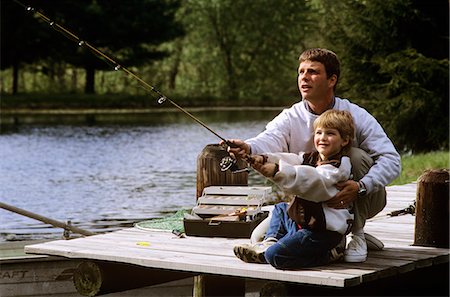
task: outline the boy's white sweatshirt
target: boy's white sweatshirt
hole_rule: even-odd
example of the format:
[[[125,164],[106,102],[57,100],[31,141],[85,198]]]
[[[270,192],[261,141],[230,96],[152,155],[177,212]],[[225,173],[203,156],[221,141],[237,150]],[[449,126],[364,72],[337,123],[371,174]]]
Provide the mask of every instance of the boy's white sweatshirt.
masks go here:
[[[315,167],[308,165],[302,165],[304,160],[304,152],[298,154],[288,153],[268,153],[268,162],[279,164],[279,170],[272,179],[282,190],[287,193],[296,195],[303,199],[314,202],[324,202],[335,196],[338,191],[335,186],[337,182],[349,180],[351,173],[351,165],[350,160],[347,156],[342,157],[340,166],[336,167],[330,164],[326,164]],[[348,228],[348,220],[353,220],[354,216],[348,209],[336,209],[328,207],[325,202],[321,204],[324,212],[327,230],[336,231],[344,235]]]

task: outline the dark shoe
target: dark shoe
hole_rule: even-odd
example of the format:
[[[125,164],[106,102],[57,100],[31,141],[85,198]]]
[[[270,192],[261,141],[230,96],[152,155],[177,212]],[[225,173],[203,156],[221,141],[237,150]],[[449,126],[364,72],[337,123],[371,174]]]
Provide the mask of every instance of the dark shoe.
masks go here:
[[[245,262],[250,263],[267,263],[264,254],[267,249],[278,241],[274,238],[269,238],[255,244],[244,244],[236,245],[233,249],[235,255],[240,259]]]
[[[369,233],[364,233],[368,250],[376,250],[378,251],[383,250],[384,246],[383,242],[382,242],[378,239],[372,235],[368,234]]]
[[[342,260],[343,260],[344,256],[344,249],[342,249],[338,247],[331,249],[329,252],[330,263],[338,262]]]
[[[334,248],[329,251],[330,262],[336,262],[340,261],[344,258],[344,254],[346,247],[346,238],[345,234],[342,238],[341,242]]]

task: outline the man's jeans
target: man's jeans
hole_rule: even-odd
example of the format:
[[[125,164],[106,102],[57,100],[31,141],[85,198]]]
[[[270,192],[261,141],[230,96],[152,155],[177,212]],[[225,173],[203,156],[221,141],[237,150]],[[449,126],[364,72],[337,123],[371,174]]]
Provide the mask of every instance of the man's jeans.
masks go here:
[[[309,267],[323,265],[329,263],[329,250],[338,245],[342,239],[343,235],[337,232],[328,230],[319,232],[305,229],[300,229],[295,222],[288,217],[287,212],[288,204],[283,202],[275,205],[269,227],[264,238],[272,237],[278,239],[277,243],[269,247],[265,252],[265,257],[268,263],[278,269],[296,269],[304,267]]]

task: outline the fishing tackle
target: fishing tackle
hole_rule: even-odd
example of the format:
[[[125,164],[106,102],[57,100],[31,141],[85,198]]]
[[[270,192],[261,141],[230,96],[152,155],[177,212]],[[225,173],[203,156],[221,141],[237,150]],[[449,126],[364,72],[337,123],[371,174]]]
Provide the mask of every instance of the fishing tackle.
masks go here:
[[[167,101],[179,110],[181,111],[210,132],[223,141],[225,148],[232,146],[232,144],[185,109],[163,94],[153,86],[146,82],[127,68],[120,64],[114,59],[98,49],[87,41],[83,40],[66,28],[55,22],[38,10],[30,6],[27,6],[17,0],[13,0],[18,4],[23,7],[26,11],[34,13],[38,17],[45,22],[52,28],[63,35],[67,38],[77,43],[81,47],[88,49],[95,55],[114,67],[112,68],[117,71],[121,70],[127,75],[138,81],[139,84],[146,90],[155,93],[158,97],[157,103],[161,105]],[[237,160],[230,156],[226,156],[221,160],[220,165],[221,171],[225,171],[230,170],[234,173],[243,171],[249,169],[238,169],[237,164]]]

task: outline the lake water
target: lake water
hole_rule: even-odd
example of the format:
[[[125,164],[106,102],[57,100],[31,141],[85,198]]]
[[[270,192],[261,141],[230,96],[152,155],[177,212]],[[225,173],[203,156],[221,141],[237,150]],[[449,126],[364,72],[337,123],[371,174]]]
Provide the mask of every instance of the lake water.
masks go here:
[[[21,126],[9,132],[3,131],[0,136],[0,201],[63,222],[70,220],[75,226],[95,232],[110,231],[129,226],[136,222],[152,218],[161,218],[182,208],[192,208],[195,204],[196,182],[196,162],[199,154],[207,144],[218,143],[219,139],[195,122],[186,121],[185,115],[177,115],[169,122],[161,121],[151,125],[139,126]],[[210,113],[204,115],[206,123],[224,138],[249,138],[263,130],[267,122],[280,110],[259,113],[245,112],[243,116],[235,117],[232,112],[223,112],[220,118],[212,118]],[[0,241],[57,238],[62,237],[62,230],[0,208]],[[264,185],[264,179],[250,174],[250,185]],[[202,114],[195,115],[203,120]]]

